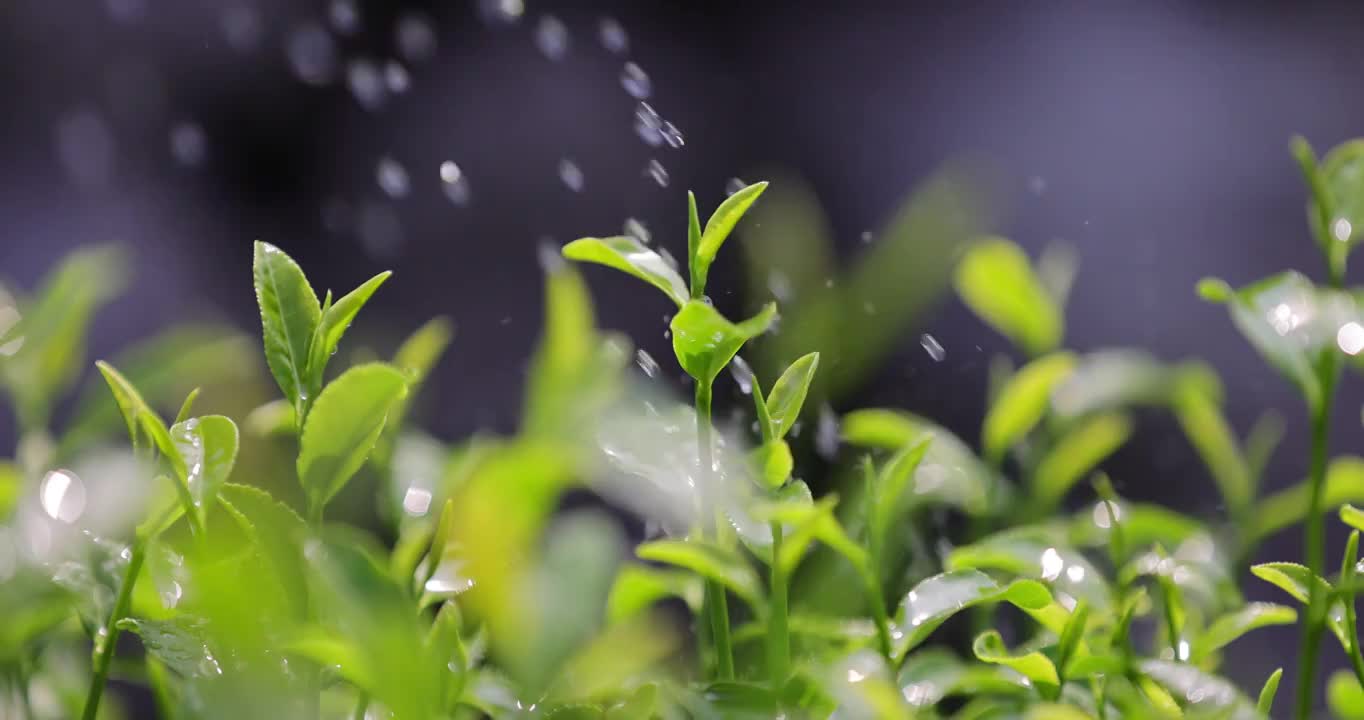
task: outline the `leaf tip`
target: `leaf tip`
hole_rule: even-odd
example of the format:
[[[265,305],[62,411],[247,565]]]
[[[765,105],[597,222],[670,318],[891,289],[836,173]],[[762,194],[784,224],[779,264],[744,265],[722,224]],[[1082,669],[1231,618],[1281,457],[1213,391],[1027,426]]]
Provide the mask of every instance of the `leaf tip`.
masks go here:
[[[1202,278],[1197,284],[1196,289],[1199,296],[1206,301],[1224,305],[1232,299],[1234,292],[1228,283],[1219,278],[1211,277]]]

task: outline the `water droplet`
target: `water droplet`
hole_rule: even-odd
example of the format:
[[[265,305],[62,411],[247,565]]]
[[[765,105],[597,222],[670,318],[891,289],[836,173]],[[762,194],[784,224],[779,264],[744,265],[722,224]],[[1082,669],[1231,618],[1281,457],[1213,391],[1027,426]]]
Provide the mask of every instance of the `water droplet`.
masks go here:
[[[387,90],[383,74],[377,64],[370,59],[360,58],[350,62],[347,67],[347,83],[350,91],[360,105],[367,110],[373,111],[380,109],[387,101]]]
[[[1030,176],[1027,181],[1027,188],[1034,196],[1041,196],[1047,191],[1047,183],[1045,179],[1040,176]]]
[[[332,81],[336,74],[339,63],[339,55],[335,40],[320,24],[310,22],[295,28],[287,40],[286,51],[291,67],[296,77],[303,82],[312,85],[324,85]]]
[[[189,167],[199,166],[205,160],[207,152],[207,138],[201,126],[192,121],[180,122],[172,128],[170,136],[170,146],[173,157],[182,165]]]
[[[1364,326],[1357,322],[1351,321],[1341,326],[1338,331],[1336,339],[1338,347],[1348,355],[1357,355],[1364,350]]]
[[[395,199],[407,196],[410,188],[409,176],[405,167],[391,156],[384,155],[378,162],[376,169],[376,177],[379,187],[389,196]]]
[[[409,487],[404,496],[402,503],[403,508],[406,514],[413,517],[421,517],[426,515],[431,504],[432,498],[432,493],[426,489],[415,487]]]
[[[86,500],[85,486],[79,477],[69,470],[58,469],[48,472],[40,483],[39,498],[42,509],[50,517],[68,524],[74,523],[84,511]]]
[[[652,378],[656,377],[659,371],[660,367],[656,360],[644,349],[642,347],[636,351],[636,362],[641,369],[648,377]]]
[[[736,354],[731,361],[729,368],[732,375],[741,392],[745,395],[750,395],[753,391],[753,387],[755,376],[751,368],[744,359]]]
[[[1350,240],[1353,230],[1350,220],[1343,218],[1336,218],[1331,225],[1331,231],[1334,238],[1338,241],[1345,242]]]
[[[652,84],[650,78],[636,62],[626,62],[622,70],[620,78],[622,86],[629,95],[638,100],[644,100],[651,96],[652,90]]]
[[[819,409],[815,438],[815,448],[820,457],[830,461],[837,457],[840,439],[840,430],[837,416],[828,404],[822,404]]]
[[[877,310],[875,304],[869,301],[863,303],[863,309],[864,313],[870,316],[875,315]]]
[[[731,196],[748,186],[748,183],[737,177],[733,177],[727,183],[725,189],[727,196]]]
[[[481,17],[489,24],[508,25],[518,22],[524,14],[524,0],[479,0],[479,8]]]
[[[384,66],[384,73],[385,83],[388,91],[394,94],[403,94],[410,88],[411,78],[407,69],[398,60],[388,60]]]
[[[627,33],[619,21],[611,17],[603,17],[599,22],[598,28],[600,42],[605,49],[614,54],[625,54],[629,48],[629,41]]]
[[[395,27],[395,42],[401,56],[406,60],[413,63],[421,62],[429,59],[434,55],[437,45],[437,39],[433,24],[429,17],[420,12],[408,12],[399,18]]]
[[[356,223],[356,232],[365,250],[375,257],[391,257],[396,254],[403,241],[403,231],[400,219],[391,207],[385,203],[374,200],[364,203],[359,212]]]
[[[564,158],[560,160],[558,168],[558,174],[560,179],[566,187],[575,192],[582,191],[584,184],[584,176],[582,170],[570,159]]]
[[[568,31],[563,22],[553,15],[543,15],[538,22],[534,33],[536,46],[550,61],[558,61],[563,59],[569,50],[570,40]]]
[[[658,252],[661,259],[670,267],[674,270],[679,270],[679,264],[675,257],[665,248],[659,247]],[[708,298],[706,300],[707,304],[710,304]]]
[[[543,271],[547,273],[552,273],[562,269],[567,261],[563,256],[560,246],[553,242],[552,238],[544,237],[537,246],[537,259]]]
[[[111,129],[103,116],[93,109],[77,109],[62,116],[56,126],[56,150],[62,164],[70,178],[83,188],[94,188],[104,186],[111,180],[115,158],[115,140]]]
[[[469,184],[464,174],[457,164],[448,160],[441,163],[439,171],[443,192],[452,203],[461,206],[467,205],[470,198]]]
[[[653,107],[646,102],[641,102],[636,106],[635,119],[635,131],[644,142],[651,147],[660,147],[664,141],[661,129],[663,121]]]
[[[671,148],[676,149],[682,147],[685,143],[683,135],[677,127],[671,122],[665,120],[659,130],[664,140]]]
[[[645,175],[651,178],[661,187],[667,187],[669,183],[669,175],[666,169],[657,159],[651,159],[648,164],[645,170]]]
[[[252,52],[260,47],[264,33],[264,26],[257,9],[251,6],[237,4],[225,9],[219,19],[220,30],[228,46],[235,51],[241,53]]]
[[[773,270],[769,272],[767,285],[774,298],[782,302],[789,302],[793,296],[793,291],[791,283],[786,274],[779,270]]]
[[[861,233],[860,238],[861,242],[865,244],[870,244],[873,240],[873,235],[871,231],[867,230]]]
[[[933,335],[926,333],[920,335],[920,343],[922,347],[934,361],[941,362],[946,357],[945,349]]]
[[[1043,553],[1040,560],[1041,566],[1040,574],[1042,579],[1049,581],[1055,581],[1061,574],[1064,564],[1064,560],[1054,547],[1049,547]]]
[[[642,222],[632,217],[625,220],[623,228],[624,234],[637,240],[642,244],[649,244],[652,240],[651,234],[647,228]]]
[[[353,35],[360,29],[361,15],[355,0],[331,0],[328,10],[328,17],[332,28],[339,34],[345,36]]]

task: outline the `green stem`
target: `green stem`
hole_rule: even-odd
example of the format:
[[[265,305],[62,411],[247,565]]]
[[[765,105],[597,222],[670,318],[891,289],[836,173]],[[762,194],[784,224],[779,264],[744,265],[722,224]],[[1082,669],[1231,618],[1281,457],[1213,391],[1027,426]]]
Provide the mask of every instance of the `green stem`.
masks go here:
[[[878,648],[881,653],[888,661],[892,661],[892,642],[887,609],[881,590],[881,586],[876,572],[868,560],[859,568],[862,576],[877,632]]]
[[[710,524],[710,536],[719,540],[718,508],[713,505],[714,492],[713,461],[710,422],[712,399],[712,390],[709,384],[698,380],[696,384],[695,401],[699,471],[699,483],[703,491],[702,514],[702,525]],[[705,587],[705,602],[716,659],[715,668],[718,679],[729,680],[734,678],[734,665],[726,595],[723,586],[714,581],[707,581]]]
[[[1320,402],[1312,409],[1310,469],[1309,477],[1310,498],[1305,526],[1305,551],[1308,568],[1312,577],[1322,576],[1324,562],[1324,532],[1322,500],[1325,482],[1330,418],[1338,369],[1336,353],[1327,351],[1317,373],[1322,391]],[[1299,662],[1297,713],[1298,720],[1307,720],[1311,714],[1317,657],[1325,616],[1324,608],[1319,606],[1325,600],[1318,595],[1316,582],[1310,582],[1307,616],[1302,628]]]
[[[1364,686],[1364,659],[1361,655],[1356,616],[1354,591],[1350,591],[1344,598],[1346,629],[1345,634],[1352,668],[1359,682]],[[1360,533],[1357,529],[1351,533],[1343,561],[1340,576],[1341,587],[1351,588],[1355,582],[1355,571]]]
[[[94,672],[82,714],[83,720],[95,720],[98,708],[109,673],[120,631],[116,624],[129,612],[133,588],[145,557],[145,539],[137,538],[132,545],[130,561],[126,569],[116,601],[103,634],[96,638],[95,645]]]
[[[780,522],[772,522],[771,529],[773,538],[770,589],[770,614],[768,631],[769,649],[769,669],[774,692],[779,692],[786,680],[790,659],[790,650],[788,620],[788,580],[779,561],[783,540],[783,528]]]
[[[367,710],[369,703],[369,698],[367,694],[362,692],[359,697],[352,715],[353,720],[364,720],[366,715]]]

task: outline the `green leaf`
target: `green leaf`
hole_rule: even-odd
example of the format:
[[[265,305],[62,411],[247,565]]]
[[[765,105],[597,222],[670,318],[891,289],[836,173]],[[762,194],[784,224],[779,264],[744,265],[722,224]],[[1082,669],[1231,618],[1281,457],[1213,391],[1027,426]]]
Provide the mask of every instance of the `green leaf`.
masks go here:
[[[1054,693],[1061,683],[1055,666],[1043,653],[1037,651],[1013,653],[1006,647],[999,633],[992,629],[977,636],[972,645],[973,654],[983,662],[1008,667],[1028,678],[1045,694]]]
[[[1364,530],[1364,511],[1351,505],[1347,504],[1339,507],[1339,515],[1342,522],[1358,530]]]
[[[604,238],[587,237],[578,239],[563,247],[563,256],[571,260],[606,265],[646,281],[662,291],[680,307],[687,303],[689,296],[686,284],[680,274],[661,256],[632,237],[626,236]]]
[[[1027,679],[1009,669],[994,665],[966,664],[949,651],[935,647],[922,649],[908,656],[901,667],[897,679],[902,694],[912,707],[926,707],[934,705],[946,697],[954,695],[1024,695],[1030,692]]]
[[[627,565],[620,570],[610,591],[606,605],[606,617],[609,622],[614,623],[628,618],[669,597],[678,597],[683,599],[689,607],[695,610],[701,607],[703,588],[702,579],[693,573],[636,565]]]
[[[208,646],[204,634],[204,623],[182,615],[168,620],[155,620],[124,617],[115,624],[120,630],[131,631],[139,636],[146,651],[185,678],[210,678],[220,676],[223,672],[218,660]]]
[[[1293,608],[1272,603],[1253,602],[1220,617],[1211,624],[1194,642],[1191,661],[1196,663],[1252,630],[1275,625],[1289,625],[1297,621],[1298,614]]]
[[[24,489],[23,475],[18,465],[11,462],[0,460],[0,523],[7,521],[16,507]]]
[[[258,488],[239,484],[228,483],[223,485],[219,493],[220,500],[242,527],[275,574],[280,587],[284,589],[287,600],[297,619],[302,619],[308,613],[307,565],[300,550],[308,533],[305,522],[290,508],[274,499],[266,492]]]
[[[1309,569],[1301,564],[1282,562],[1253,565],[1250,569],[1253,575],[1278,587],[1303,604],[1309,604],[1310,591],[1310,581],[1317,585],[1317,596],[1321,601],[1331,597],[1332,589],[1329,583],[1320,577],[1312,575]],[[1326,611],[1326,624],[1344,647],[1348,650],[1349,634],[1353,631],[1347,627],[1344,605],[1338,600],[1332,600]]]
[[[178,424],[190,419],[192,415],[193,406],[202,390],[196,387],[187,395],[175,417],[174,424]]]
[[[229,418],[219,415],[209,415],[180,422],[170,428],[169,434],[186,469],[186,482],[195,510],[199,515],[201,525],[204,516],[219,491],[230,475],[236,461],[239,440],[237,427]]]
[[[765,488],[776,489],[782,486],[789,477],[794,466],[794,461],[788,444],[783,440],[778,439],[773,441],[764,443],[753,451],[753,459],[755,467],[759,470],[758,476]]]
[[[265,354],[268,365],[286,399],[294,404],[299,418],[303,418],[305,405],[310,399],[305,397],[310,343],[321,320],[321,311],[317,297],[298,264],[280,249],[268,243],[257,241],[254,246],[253,274],[256,294],[262,320]]]
[[[1323,159],[1316,183],[1309,177],[1314,202],[1309,205],[1309,218],[1331,266],[1334,277],[1344,276],[1347,256],[1364,236],[1364,140],[1351,140],[1334,147]]]
[[[1237,440],[1226,419],[1217,400],[1194,384],[1181,382],[1176,384],[1172,409],[1185,434],[1209,470],[1233,518],[1237,518],[1252,500],[1255,493],[1255,479]]]
[[[1056,663],[1063,671],[1067,670],[1072,659],[1076,658],[1076,652],[1080,649],[1084,633],[1089,616],[1089,606],[1085,600],[1081,599],[1076,604],[1066,622],[1058,640],[1056,652]]]
[[[1028,578],[1043,580],[1077,599],[1084,598],[1101,611],[1109,606],[1109,591],[1102,575],[1081,553],[1069,548],[1062,541],[1062,533],[1043,528],[1025,526],[996,533],[986,537],[975,543],[955,548],[945,560],[945,566],[950,570],[963,569],[996,570]]]
[[[1204,525],[1196,519],[1167,509],[1159,505],[1130,502],[1125,500],[1116,503],[1117,520],[1121,527],[1124,543],[1129,551],[1142,549],[1157,545],[1165,547],[1176,547],[1194,535],[1204,531]],[[1072,543],[1089,547],[1108,545],[1114,538],[1112,524],[1105,503],[1101,500],[1076,513],[1073,520],[1069,536]]]
[[[703,294],[709,269],[723,243],[743,216],[768,186],[765,181],[748,186],[732,194],[716,209],[707,222],[691,258],[692,266],[692,296],[698,298]],[[694,211],[694,198],[691,207]]]
[[[719,713],[718,717],[731,718],[738,720],[753,720],[776,717],[780,714],[777,699],[767,687],[754,684],[735,682],[715,682],[705,688],[704,697],[711,709]]]
[[[997,463],[1011,446],[1025,436],[1042,418],[1047,410],[1052,389],[1068,375],[1074,365],[1074,357],[1071,353],[1061,352],[1045,356],[1031,362],[1015,373],[1003,387],[984,420],[982,439],[984,455]]]
[[[1103,349],[1078,356],[1072,372],[1052,391],[1052,412],[1063,420],[1072,421],[1089,413],[1138,405],[1147,406],[1163,405],[1170,400],[1176,379],[1188,375],[1199,377],[1206,383],[1209,377],[1215,381],[1215,375],[1199,371],[1195,373],[1196,365],[1170,367],[1144,351],[1129,349]],[[1220,388],[1214,387],[1209,390],[1220,392]]]
[[[685,371],[698,382],[708,386],[746,342],[766,332],[775,320],[777,309],[775,303],[769,303],[756,316],[736,324],[726,319],[708,303],[697,299],[686,302],[670,323],[674,350],[680,364]]]
[[[1259,694],[1256,708],[1261,715],[1267,717],[1271,716],[1272,707],[1283,673],[1283,668],[1278,668],[1268,677]]]
[[[785,370],[772,387],[767,399],[766,405],[777,437],[782,437],[793,427],[799,416],[819,364],[819,352],[813,352],[800,357]]]
[[[708,267],[704,268],[698,258],[702,236],[702,231],[694,192],[688,191],[688,264],[692,299],[700,299],[704,294],[704,289]]]
[[[896,625],[899,632],[891,658],[898,662],[911,650],[921,644],[946,620],[972,606],[988,603],[1008,602],[1026,610],[1039,610],[1053,601],[1050,592],[1040,583],[1030,580],[1021,580],[1002,586],[982,572],[968,569],[951,571],[932,576],[918,583],[905,597],[897,614]]]
[[[1327,703],[1335,717],[1341,720],[1364,720],[1364,690],[1361,686],[1360,682],[1349,670],[1338,670],[1331,674],[1327,684]]]
[[[971,310],[984,321],[1033,356],[1044,354],[1058,346],[1063,334],[1064,324],[1060,308],[1034,273],[1028,258],[1017,245],[1002,237],[991,237],[978,242],[970,247],[957,268],[954,282],[957,293]]]
[[[1260,717],[1251,703],[1238,689],[1227,680],[1207,673],[1192,665],[1164,660],[1142,660],[1139,665],[1141,672],[1169,690],[1176,696],[1187,699],[1189,710],[1217,713],[1217,717],[1233,720],[1256,720]]]
[[[1248,534],[1252,543],[1302,520],[1307,516],[1310,499],[1310,486],[1305,481],[1267,497],[1256,504]],[[1322,509],[1331,508],[1350,502],[1364,502],[1364,459],[1352,456],[1344,456],[1333,459],[1328,466],[1322,493]]]
[[[905,491],[911,484],[918,468],[931,447],[932,439],[925,439],[903,447],[885,463],[874,486],[870,524],[871,535],[883,544],[887,541],[894,518],[898,516],[906,502]]]
[[[301,435],[297,471],[311,506],[317,511],[327,503],[361,467],[376,441],[391,408],[406,392],[404,375],[390,366],[379,364],[366,364],[349,369],[321,391],[307,419]]]
[[[921,441],[929,441],[928,449],[914,472],[913,492],[909,494],[910,508],[944,504],[955,506],[972,515],[987,515],[994,509],[987,503],[992,496],[1000,502],[1005,488],[991,471],[960,438],[935,423],[903,411],[884,409],[865,409],[843,415],[841,429],[844,440],[857,446],[897,451]]]
[[[751,566],[739,554],[728,548],[701,541],[659,540],[645,543],[637,548],[636,553],[639,558],[686,569],[723,585],[759,612],[763,606],[761,582]]]
[[[1051,508],[1060,502],[1077,481],[1125,443],[1131,434],[1134,425],[1129,415],[1118,412],[1104,412],[1081,420],[1058,439],[1041,458],[1032,476],[1033,494],[1040,507]]]
[[[375,292],[393,273],[386,271],[375,276],[327,307],[321,315],[311,339],[306,362],[305,396],[315,399],[322,386],[325,370],[329,360],[336,350],[342,337],[360,310]]]
[[[124,418],[132,445],[136,450],[142,446],[141,440],[143,434],[140,416],[145,413],[154,415],[154,411],[150,408],[137,389],[114,367],[103,361],[96,361],[96,367],[103,376]]]

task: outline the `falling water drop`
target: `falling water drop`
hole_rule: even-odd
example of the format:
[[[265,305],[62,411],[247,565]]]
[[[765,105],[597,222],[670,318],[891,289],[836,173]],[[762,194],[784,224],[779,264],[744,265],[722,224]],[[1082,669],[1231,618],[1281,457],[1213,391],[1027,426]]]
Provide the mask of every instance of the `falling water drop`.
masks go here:
[[[331,0],[328,10],[328,18],[331,26],[339,35],[348,36],[355,34],[360,28],[361,19],[360,12],[355,0]]]
[[[204,162],[207,152],[207,140],[204,131],[200,125],[190,120],[176,124],[172,129],[170,135],[170,148],[173,156],[177,162],[186,167],[196,167]]]
[[[667,187],[669,183],[669,175],[666,169],[657,159],[651,159],[645,169],[645,175],[652,178],[660,187]]]
[[[939,362],[944,360],[946,353],[944,348],[934,336],[925,332],[920,337],[920,342],[921,346],[934,361]]]
[[[742,357],[735,355],[731,361],[729,368],[732,375],[741,392],[745,395],[749,395],[753,392],[753,388],[755,376],[751,368],[748,364]]]
[[[775,269],[769,272],[767,285],[769,290],[775,299],[783,303],[789,302],[792,298],[794,293],[791,282],[785,273],[779,270]]]
[[[356,232],[365,250],[375,257],[391,257],[396,254],[403,241],[403,231],[400,219],[389,205],[379,201],[372,200],[365,203],[360,209],[356,223]]]
[[[18,328],[21,318],[21,314],[11,296],[0,287],[0,356],[8,357],[12,356],[22,348],[24,341],[24,335],[12,332]]]
[[[647,100],[652,93],[652,86],[651,79],[637,63],[630,61],[623,66],[620,78],[622,86],[629,95],[638,100]]]
[[[377,64],[370,59],[360,58],[350,62],[347,67],[347,84],[351,93],[362,107],[371,111],[377,110],[383,106],[387,99],[387,91],[384,76]]]
[[[408,194],[410,187],[409,176],[405,167],[391,156],[385,155],[378,162],[376,168],[376,179],[379,186],[387,195],[394,199],[404,197]]]
[[[625,220],[623,228],[624,234],[637,240],[642,244],[648,244],[652,241],[651,233],[643,223],[635,218],[632,217]]]
[[[535,43],[542,54],[552,61],[562,60],[568,53],[570,42],[569,33],[563,22],[553,15],[545,15],[540,18],[535,30]]]
[[[384,64],[384,77],[387,90],[394,94],[403,94],[410,88],[411,80],[409,72],[399,61],[390,59]]]
[[[421,62],[429,59],[435,54],[437,39],[433,24],[429,17],[419,12],[407,12],[399,18],[395,27],[395,43],[401,56],[406,60],[413,63]]]
[[[55,129],[57,154],[69,177],[82,187],[91,188],[104,186],[111,180],[115,156],[115,143],[112,131],[102,115],[93,109],[79,109],[68,113],[60,118]]]
[[[828,404],[822,404],[819,409],[815,437],[815,447],[818,454],[826,460],[832,460],[837,457],[840,439],[840,430],[837,416]]]
[[[481,17],[489,24],[500,25],[509,25],[518,22],[524,14],[524,0],[479,0],[479,9]]]
[[[869,230],[865,230],[860,234],[860,239],[863,244],[870,244],[873,240],[873,233]]]
[[[656,360],[644,349],[641,348],[636,351],[636,362],[641,369],[648,377],[653,378],[657,377],[660,367]]]
[[[295,76],[304,83],[312,85],[324,85],[332,81],[335,76],[339,62],[339,53],[334,39],[319,23],[309,22],[294,29],[287,40],[286,53]]]
[[[39,498],[42,509],[50,517],[68,524],[74,523],[85,510],[86,494],[84,484],[76,474],[68,470],[57,469],[49,472],[44,476],[39,489]]]
[[[258,11],[253,7],[239,3],[225,9],[219,19],[220,30],[229,47],[237,52],[246,53],[256,50],[260,45],[265,30]]]
[[[734,177],[727,182],[725,190],[727,195],[730,196],[744,189],[749,184],[740,178]]]
[[[660,132],[664,140],[671,148],[676,149],[681,148],[685,143],[683,135],[677,127],[670,121],[664,121],[660,128]]]
[[[451,202],[459,206],[464,206],[468,204],[470,197],[469,184],[464,174],[457,164],[450,160],[446,160],[440,164],[439,173],[442,185],[442,191]]]
[[[598,28],[600,42],[607,51],[619,55],[628,52],[629,46],[629,38],[624,28],[619,21],[611,17],[604,17],[599,22]]]
[[[651,147],[660,147],[664,141],[661,129],[662,125],[662,120],[652,106],[642,101],[637,104],[635,115],[635,131],[644,142]]]
[[[581,192],[584,185],[584,176],[582,171],[575,162],[568,158],[562,158],[559,163],[558,172],[559,177],[566,187],[575,192]]]
[[[1042,176],[1030,176],[1027,181],[1027,189],[1035,196],[1041,196],[1047,191],[1047,182]]]

